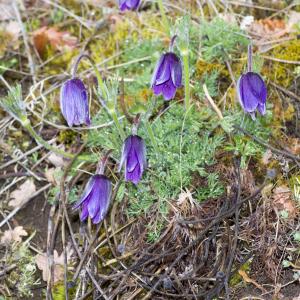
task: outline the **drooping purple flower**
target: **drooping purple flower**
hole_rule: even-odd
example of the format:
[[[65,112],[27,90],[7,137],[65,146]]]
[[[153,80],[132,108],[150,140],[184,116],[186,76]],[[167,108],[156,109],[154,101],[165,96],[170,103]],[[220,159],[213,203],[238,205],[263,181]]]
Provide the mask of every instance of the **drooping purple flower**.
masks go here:
[[[240,103],[245,112],[249,113],[254,120],[255,118],[255,112],[257,109],[262,116],[266,113],[266,109],[267,89],[265,84],[261,76],[257,73],[251,71],[246,73],[242,74],[237,83],[237,92]]]
[[[78,78],[72,78],[64,83],[61,89],[60,98],[60,105],[61,111],[64,117],[67,122],[69,127],[82,124],[90,125],[89,109],[88,100],[88,94],[83,82]]]
[[[135,10],[139,7],[140,3],[140,0],[119,0],[119,7],[121,11],[130,10]]]
[[[165,100],[169,100],[173,99],[176,93],[177,88],[182,87],[182,64],[180,59],[175,53],[171,52],[166,52],[168,53],[163,54],[157,63],[153,75],[152,79],[151,86],[156,96],[157,95],[162,94]]]
[[[143,139],[137,135],[131,135],[124,141],[119,169],[119,172],[124,164],[125,166],[125,180],[130,181],[136,184],[139,182],[143,174],[143,173],[147,166],[146,155],[146,149],[145,144]]]
[[[79,201],[75,204],[74,209],[81,207],[81,213],[80,217],[81,221],[86,220],[89,216],[94,224],[97,224],[103,220],[108,210],[110,202],[111,194],[111,183],[109,179],[104,175],[100,174],[97,174],[92,176],[89,180],[81,197]]]

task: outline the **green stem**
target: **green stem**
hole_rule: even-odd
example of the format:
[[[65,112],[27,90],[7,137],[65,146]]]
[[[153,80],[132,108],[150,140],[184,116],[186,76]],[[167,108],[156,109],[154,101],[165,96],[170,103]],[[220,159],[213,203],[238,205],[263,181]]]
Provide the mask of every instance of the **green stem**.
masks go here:
[[[120,136],[123,139],[121,140],[125,140],[125,133],[120,123],[117,115],[115,111],[116,110],[112,111],[109,112],[119,132]]]
[[[96,75],[99,86],[100,89],[105,100],[109,99],[108,98],[108,92],[105,84],[99,71],[94,63],[92,63],[92,66]]]
[[[160,12],[162,17],[162,21],[166,31],[169,36],[170,34],[170,29],[169,22],[167,18],[163,4],[163,1],[162,0],[158,0],[158,4]]]
[[[35,140],[37,143],[43,145],[46,149],[55,153],[66,158],[72,159],[76,156],[75,155],[64,151],[52,146],[40,136],[37,134],[31,125],[29,120],[27,118],[22,124],[23,126]],[[82,155],[78,157],[79,160],[84,161],[91,161],[91,159],[87,156]]]
[[[188,50],[186,50],[182,52],[183,59],[184,75],[185,94],[185,109],[188,110],[190,105],[190,92],[189,67],[189,59]]]
[[[146,129],[152,144],[156,152],[157,154],[158,152],[158,148],[154,134],[154,133],[150,124],[148,120],[145,123]]]
[[[102,95],[104,98],[104,100],[107,100],[108,96],[108,92],[106,87],[104,83],[101,75],[93,59],[87,54],[83,53],[84,54],[80,54],[76,60],[76,62],[73,68],[72,74],[73,78],[76,77],[77,70],[81,59],[86,58],[88,59],[96,75],[99,86],[102,93]]]

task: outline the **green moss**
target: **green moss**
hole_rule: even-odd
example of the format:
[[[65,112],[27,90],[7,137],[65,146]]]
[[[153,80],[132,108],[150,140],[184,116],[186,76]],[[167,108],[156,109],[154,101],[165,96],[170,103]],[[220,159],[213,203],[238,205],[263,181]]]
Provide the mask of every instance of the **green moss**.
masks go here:
[[[59,133],[58,140],[61,144],[62,143],[66,145],[66,144],[70,144],[74,143],[77,137],[78,137],[78,133],[74,131],[70,130],[61,130]]]
[[[291,84],[294,79],[294,73],[297,66],[296,64],[289,64],[281,62],[270,61],[269,67],[263,70],[266,75],[273,81],[282,86],[288,88]],[[294,40],[289,42],[288,42],[277,47],[271,52],[270,56],[280,60],[299,61],[300,59],[300,40]]]
[[[66,51],[63,54],[59,55],[55,55],[57,54],[55,50],[54,50],[49,46],[48,45],[45,56],[44,58],[47,59],[53,57],[50,61],[45,67],[44,71],[42,72],[46,72],[49,75],[55,75],[65,73],[71,70],[73,59],[75,57],[79,54],[79,50],[77,49]]]
[[[2,57],[6,51],[9,45],[11,44],[12,40],[13,37],[6,31],[0,28],[0,41],[1,39],[0,48],[0,57]],[[1,65],[5,63],[1,61]],[[1,72],[2,72],[1,68],[0,71]]]

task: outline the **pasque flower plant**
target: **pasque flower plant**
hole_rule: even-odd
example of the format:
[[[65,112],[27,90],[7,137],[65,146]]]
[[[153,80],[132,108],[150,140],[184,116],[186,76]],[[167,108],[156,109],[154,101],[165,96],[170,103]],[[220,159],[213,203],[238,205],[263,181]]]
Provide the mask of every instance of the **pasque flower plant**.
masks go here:
[[[248,71],[241,75],[237,83],[237,93],[239,101],[241,105],[245,112],[250,114],[253,119],[255,119],[255,115],[256,109],[262,115],[266,114],[266,109],[267,89],[263,79],[258,73],[252,72],[252,48],[250,43],[248,50]]]
[[[85,221],[89,216],[94,224],[97,224],[103,220],[108,210],[110,202],[111,196],[111,183],[109,179],[104,175],[104,168],[108,157],[108,153],[101,162],[98,172],[90,178],[79,201],[75,204],[74,209],[81,207],[81,211],[80,220]]]
[[[79,125],[83,124],[90,125],[90,121],[88,99],[88,94],[84,84],[81,79],[77,78],[72,78],[64,83],[61,89],[60,98],[60,105],[61,111],[69,127],[71,127],[74,125]]]
[[[119,170],[120,171],[124,164],[125,174],[125,180],[133,182],[134,184],[138,184],[147,166],[146,153],[146,148],[144,140],[140,136],[136,135],[135,128],[133,134],[127,137],[124,142],[121,157],[120,163]]]
[[[182,64],[180,59],[173,51],[173,44],[176,36],[172,38],[169,52],[162,55],[157,63],[152,77],[151,86],[155,95],[160,95],[161,93],[166,101],[173,99],[176,93],[176,90],[182,86]]]

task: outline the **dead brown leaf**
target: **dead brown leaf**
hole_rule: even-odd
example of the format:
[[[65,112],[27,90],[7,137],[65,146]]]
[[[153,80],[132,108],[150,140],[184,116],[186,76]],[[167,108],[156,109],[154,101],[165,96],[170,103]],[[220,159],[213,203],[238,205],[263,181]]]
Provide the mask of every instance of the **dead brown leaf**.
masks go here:
[[[60,256],[59,256],[57,251],[55,250],[54,249],[53,256],[53,269],[54,271],[53,282],[56,283],[64,279],[64,255],[62,252]],[[42,272],[42,277],[44,281],[47,281],[49,272],[48,263],[48,257],[46,253],[42,253],[44,254],[38,254],[36,257],[36,263],[38,267]],[[72,257],[73,252],[68,246],[67,248],[67,252],[68,264]]]
[[[289,17],[287,21],[280,19],[272,19],[268,18],[259,20],[251,21],[249,16],[245,17],[246,21],[242,21],[241,25],[252,37],[255,40],[259,50],[265,52],[269,50],[272,45],[265,44],[266,41],[274,41],[285,36],[287,36],[292,33],[297,31],[295,24],[296,25],[300,23],[300,13],[294,11],[289,13]]]
[[[253,22],[249,27],[249,33],[260,39],[269,40],[273,40],[278,38],[286,34],[287,32],[286,25],[284,21],[283,20],[275,19],[261,19],[263,20],[258,20]]]
[[[11,206],[15,208],[18,207],[22,206],[36,191],[36,187],[33,180],[31,179],[27,179],[24,183],[19,186],[19,188],[13,191],[10,196],[11,200],[9,203],[9,206]]]
[[[272,157],[272,152],[269,148],[268,150],[266,150],[262,157],[262,163],[265,165],[269,164]]]
[[[274,189],[273,194],[273,203],[274,207],[280,211],[284,211],[283,210],[288,212],[289,218],[293,218],[296,216],[297,212],[297,208],[295,202],[292,198],[291,190],[286,186],[279,186]]]
[[[77,38],[73,36],[68,32],[64,31],[65,32],[58,31],[56,28],[52,27],[47,27],[45,26],[33,32],[33,43],[38,52],[41,56],[45,53],[47,46],[51,46],[52,47],[56,50],[61,51],[70,50],[74,49],[77,43]]]
[[[21,242],[22,240],[22,236],[26,236],[28,235],[26,231],[23,228],[23,226],[18,226],[11,230],[6,230],[1,238],[1,243],[4,244],[9,244],[15,242]]]
[[[60,167],[64,167],[66,163],[63,157],[56,154],[52,152],[48,157],[47,160],[51,162],[54,166],[58,168]]]
[[[241,186],[242,190],[250,194],[254,192],[256,190],[256,186],[254,177],[251,171],[252,170],[245,169],[241,169],[240,173],[241,177]],[[232,167],[226,167],[224,164],[219,171],[220,173],[225,174],[226,178],[229,182],[235,182],[236,178],[235,169]],[[231,185],[229,185],[228,191],[230,194],[231,189]]]
[[[255,181],[253,174],[250,170],[246,169],[242,169],[241,172],[241,183],[242,189],[246,191],[251,194],[255,192],[256,188]]]

